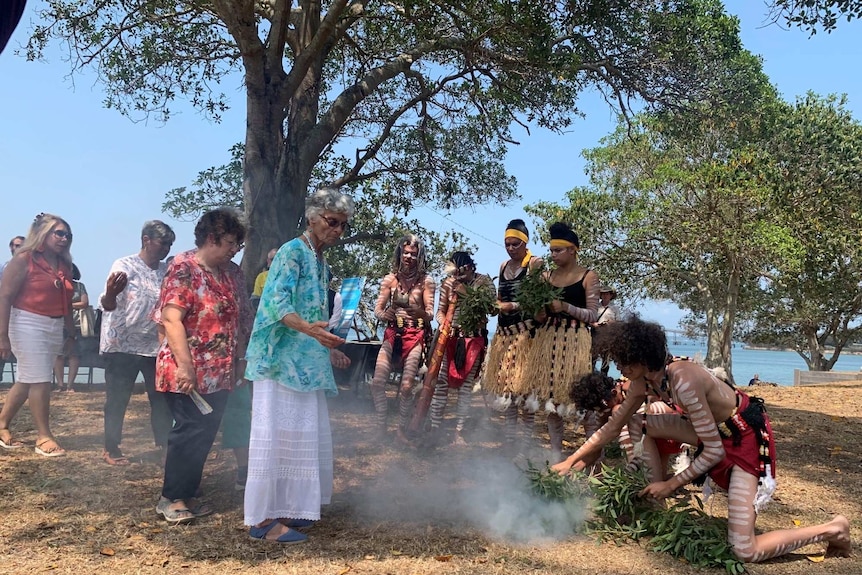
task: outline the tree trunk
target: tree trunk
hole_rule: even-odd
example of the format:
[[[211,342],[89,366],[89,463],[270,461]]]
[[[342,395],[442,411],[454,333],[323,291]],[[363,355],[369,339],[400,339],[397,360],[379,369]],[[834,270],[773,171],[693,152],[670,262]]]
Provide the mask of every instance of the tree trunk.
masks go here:
[[[824,352],[817,334],[816,328],[803,328],[808,348],[808,356],[800,353],[808,366],[809,371],[826,371],[826,362],[824,356]]]
[[[291,95],[286,105],[280,80],[284,76],[280,54],[279,60],[264,61],[265,73],[257,77],[262,79],[253,86],[247,77],[247,124],[244,172],[244,196],[247,221],[254,222],[254,228],[249,230],[242,266],[251,292],[255,276],[263,269],[268,251],[297,236],[303,223],[305,202],[312,168],[318,160],[319,150],[310,149],[308,136],[315,124],[319,107],[319,87],[322,57],[310,67],[295,93]],[[300,47],[308,46],[320,25],[320,7],[312,1],[305,6],[298,42]]]
[[[706,358],[704,358],[704,362],[707,367],[714,367],[721,364],[721,327],[718,321],[718,314],[714,306],[711,303],[705,311],[706,321],[707,353]]]
[[[242,265],[249,286],[253,286],[254,278],[264,268],[267,252],[271,249],[280,247],[284,242],[296,236],[303,213],[303,200],[307,183],[290,177],[292,170],[286,170],[283,166],[293,166],[297,162],[284,143],[280,130],[282,110],[272,98],[262,97],[254,98],[250,95],[248,99],[248,122],[244,168],[244,200],[246,220],[255,224],[248,231]],[[280,120],[272,121],[273,116],[277,116]]]
[[[712,303],[706,313],[707,319],[707,356],[705,360],[705,365],[710,368],[723,368],[726,372],[730,382],[735,382],[732,370],[732,348],[733,334],[738,298],[740,279],[739,274],[733,270],[728,279],[726,288],[726,295],[721,311]]]

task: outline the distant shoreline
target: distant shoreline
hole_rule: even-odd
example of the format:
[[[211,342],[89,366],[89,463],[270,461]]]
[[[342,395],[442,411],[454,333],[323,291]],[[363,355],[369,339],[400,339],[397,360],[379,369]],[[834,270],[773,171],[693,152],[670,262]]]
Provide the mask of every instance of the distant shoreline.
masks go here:
[[[797,350],[790,348],[785,348],[774,346],[764,346],[743,344],[741,349],[756,351],[769,351],[792,352],[796,354]],[[862,350],[856,349],[849,350],[845,349],[841,351],[841,355],[862,355]],[[825,348],[825,352],[829,354],[833,353],[835,349],[829,348]]]

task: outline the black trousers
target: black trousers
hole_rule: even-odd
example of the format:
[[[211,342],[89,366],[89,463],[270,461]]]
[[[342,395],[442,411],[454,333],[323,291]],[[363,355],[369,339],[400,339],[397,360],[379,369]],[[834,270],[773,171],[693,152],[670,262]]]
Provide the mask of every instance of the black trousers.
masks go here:
[[[143,375],[150,405],[150,421],[156,445],[160,447],[167,445],[167,439],[173,420],[163,394],[157,393],[155,389],[155,357],[150,357],[124,353],[109,353],[103,355],[105,362],[106,395],[104,413],[105,450],[113,454],[117,454],[122,438],[123,424],[125,415],[138,373]]]
[[[169,434],[167,444],[167,451],[162,496],[172,500],[193,498],[200,484],[205,463],[220,426],[229,395],[229,391],[220,391],[202,396],[213,409],[211,413],[206,415],[202,414],[189,395],[178,393],[160,393],[165,397],[174,419],[174,425]]]

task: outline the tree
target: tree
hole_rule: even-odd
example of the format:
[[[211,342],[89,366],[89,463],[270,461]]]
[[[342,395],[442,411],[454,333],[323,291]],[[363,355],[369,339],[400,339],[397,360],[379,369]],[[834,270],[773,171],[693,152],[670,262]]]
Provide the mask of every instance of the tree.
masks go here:
[[[567,206],[541,202],[527,209],[545,222],[560,218],[574,222],[599,273],[632,296],[671,300],[691,311],[707,335],[707,366],[724,368],[732,375],[732,343],[738,314],[747,300],[745,294],[755,290],[761,271],[775,251],[788,250],[784,224],[769,212],[768,162],[761,150],[769,137],[777,96],[754,56],[745,53],[728,66],[727,82],[719,89],[726,96],[724,104],[700,108],[694,113],[671,112],[641,115],[633,126],[624,123],[597,148],[585,152],[592,187],[570,191]]]
[[[858,239],[862,236],[862,126],[846,108],[846,98],[833,95],[824,97],[810,93],[784,108],[769,146],[769,153],[775,166],[771,210],[789,223],[788,233],[799,248],[797,258],[776,258],[764,275],[762,304],[755,314],[748,338],[756,342],[795,349],[805,360],[810,370],[830,370],[848,343],[856,342],[862,334],[862,248]],[[825,349],[832,346],[831,356]]]
[[[394,217],[381,218],[383,199],[373,188],[362,193],[363,201],[357,204],[357,211],[343,238],[336,247],[328,251],[327,260],[337,281],[343,278],[361,276],[367,278],[354,325],[359,339],[377,339],[379,324],[369,303],[375,302],[379,286],[377,280],[389,273],[392,260],[393,240],[409,232],[419,235],[425,241],[429,267],[432,274],[439,276],[448,257],[455,250],[475,251],[475,247],[461,234],[454,231],[439,233],[425,228],[418,220]],[[196,219],[204,212],[217,207],[228,206],[243,209],[243,171],[242,167],[243,145],[237,144],[230,149],[231,161],[221,167],[212,167],[200,172],[190,188],[182,187],[169,191],[161,209],[179,219]],[[278,246],[272,243],[267,250]]]
[[[95,66],[106,91],[106,105],[129,115],[155,113],[167,120],[173,100],[185,97],[216,120],[229,103],[218,85],[228,74],[241,70],[245,84],[247,115],[243,168],[244,207],[251,226],[242,265],[249,276],[262,265],[268,247],[294,236],[301,225],[304,197],[317,176],[333,185],[376,189],[393,215],[405,215],[417,204],[428,203],[444,207],[492,201],[503,203],[517,193],[515,183],[502,167],[506,146],[515,142],[511,125],[564,130],[579,112],[575,100],[586,89],[597,89],[625,113],[635,97],[654,107],[682,106],[701,100],[715,81],[716,64],[740,52],[737,20],[726,15],[719,0],[606,0],[590,2],[538,0],[408,0],[404,2],[285,0],[146,0],[50,0],[28,44],[28,58],[38,58],[48,42],[56,38],[69,46],[73,70]]]
[[[813,35],[821,28],[828,33],[834,30],[837,26],[838,20],[843,16],[848,22],[855,18],[862,16],[862,0],[771,0],[768,4],[773,21],[783,20],[790,25],[806,29]]]

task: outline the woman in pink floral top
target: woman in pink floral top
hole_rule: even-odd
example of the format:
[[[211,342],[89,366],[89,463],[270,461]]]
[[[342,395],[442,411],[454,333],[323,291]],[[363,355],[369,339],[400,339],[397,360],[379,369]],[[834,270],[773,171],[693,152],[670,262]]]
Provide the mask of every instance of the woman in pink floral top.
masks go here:
[[[174,419],[174,425],[168,437],[163,488],[157,510],[169,523],[185,523],[212,512],[208,506],[195,500],[206,458],[216,436],[230,391],[238,378],[238,361],[243,357],[249,329],[250,308],[242,274],[232,259],[241,248],[246,229],[232,209],[216,209],[203,215],[195,227],[196,249],[177,255],[169,268],[163,281],[154,319],[159,323],[164,336],[156,359],[156,389],[164,394]],[[213,409],[206,414],[194,397],[194,391]]]

